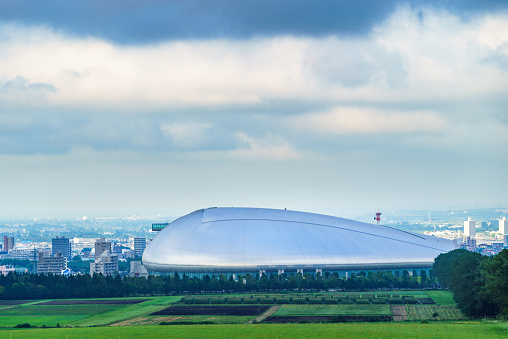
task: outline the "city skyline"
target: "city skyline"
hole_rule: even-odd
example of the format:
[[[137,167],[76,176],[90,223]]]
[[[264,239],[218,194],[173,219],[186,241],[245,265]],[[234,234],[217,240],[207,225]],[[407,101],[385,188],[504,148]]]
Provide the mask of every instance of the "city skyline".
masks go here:
[[[27,218],[95,216],[180,216],[201,208],[216,206],[279,208],[335,215],[349,212],[415,209],[424,210],[507,208],[508,126],[507,104],[508,72],[508,3],[501,1],[382,1],[333,2],[287,1],[194,1],[180,2],[94,2],[24,1],[0,4],[0,186],[0,218]]]

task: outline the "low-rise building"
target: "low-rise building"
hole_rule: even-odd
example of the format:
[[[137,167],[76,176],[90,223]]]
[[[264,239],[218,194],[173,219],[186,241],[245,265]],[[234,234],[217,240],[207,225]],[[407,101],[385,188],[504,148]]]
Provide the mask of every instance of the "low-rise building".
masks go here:
[[[1,265],[0,268],[0,273],[5,276],[6,275],[12,272],[14,272],[16,271],[13,265]]]
[[[96,274],[111,275],[117,274],[119,269],[118,262],[118,256],[112,254],[108,251],[104,251],[100,258],[96,258],[94,263],[90,263],[90,275]]]
[[[141,261],[131,261],[130,264],[130,271],[129,276],[133,277],[136,276],[142,276],[146,277],[149,275],[148,272],[144,266],[143,266]]]

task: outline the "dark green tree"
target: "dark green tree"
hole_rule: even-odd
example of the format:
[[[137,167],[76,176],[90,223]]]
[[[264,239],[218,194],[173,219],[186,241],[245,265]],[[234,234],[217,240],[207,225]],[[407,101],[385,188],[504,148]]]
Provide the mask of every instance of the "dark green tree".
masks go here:
[[[484,264],[485,271],[485,282],[484,295],[495,303],[500,312],[506,317],[508,317],[508,249],[505,249],[488,261]]]

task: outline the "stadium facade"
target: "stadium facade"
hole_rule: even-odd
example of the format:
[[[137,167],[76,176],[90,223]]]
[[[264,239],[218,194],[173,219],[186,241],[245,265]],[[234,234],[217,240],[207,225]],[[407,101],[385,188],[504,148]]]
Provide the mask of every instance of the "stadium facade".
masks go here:
[[[393,228],[324,215],[293,211],[256,208],[209,208],[195,211],[176,220],[164,227],[147,247],[143,255],[143,264],[152,273],[165,274],[182,273],[192,276],[230,274],[295,273],[338,272],[340,276],[363,271],[428,271],[431,267],[435,257],[459,247],[457,243],[447,239],[404,231]]]

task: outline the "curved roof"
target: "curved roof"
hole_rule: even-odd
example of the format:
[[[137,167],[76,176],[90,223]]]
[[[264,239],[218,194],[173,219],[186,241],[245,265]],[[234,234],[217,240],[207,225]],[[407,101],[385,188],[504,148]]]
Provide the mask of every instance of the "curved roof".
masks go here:
[[[412,233],[392,228],[324,215],[293,211],[255,208],[210,208],[195,211],[172,222],[156,235],[143,254],[143,264],[149,271],[166,272],[193,272],[200,273],[253,272],[261,269],[270,270],[284,269],[288,271],[298,269],[332,271],[431,267],[435,257],[454,248],[453,241],[441,238]]]

